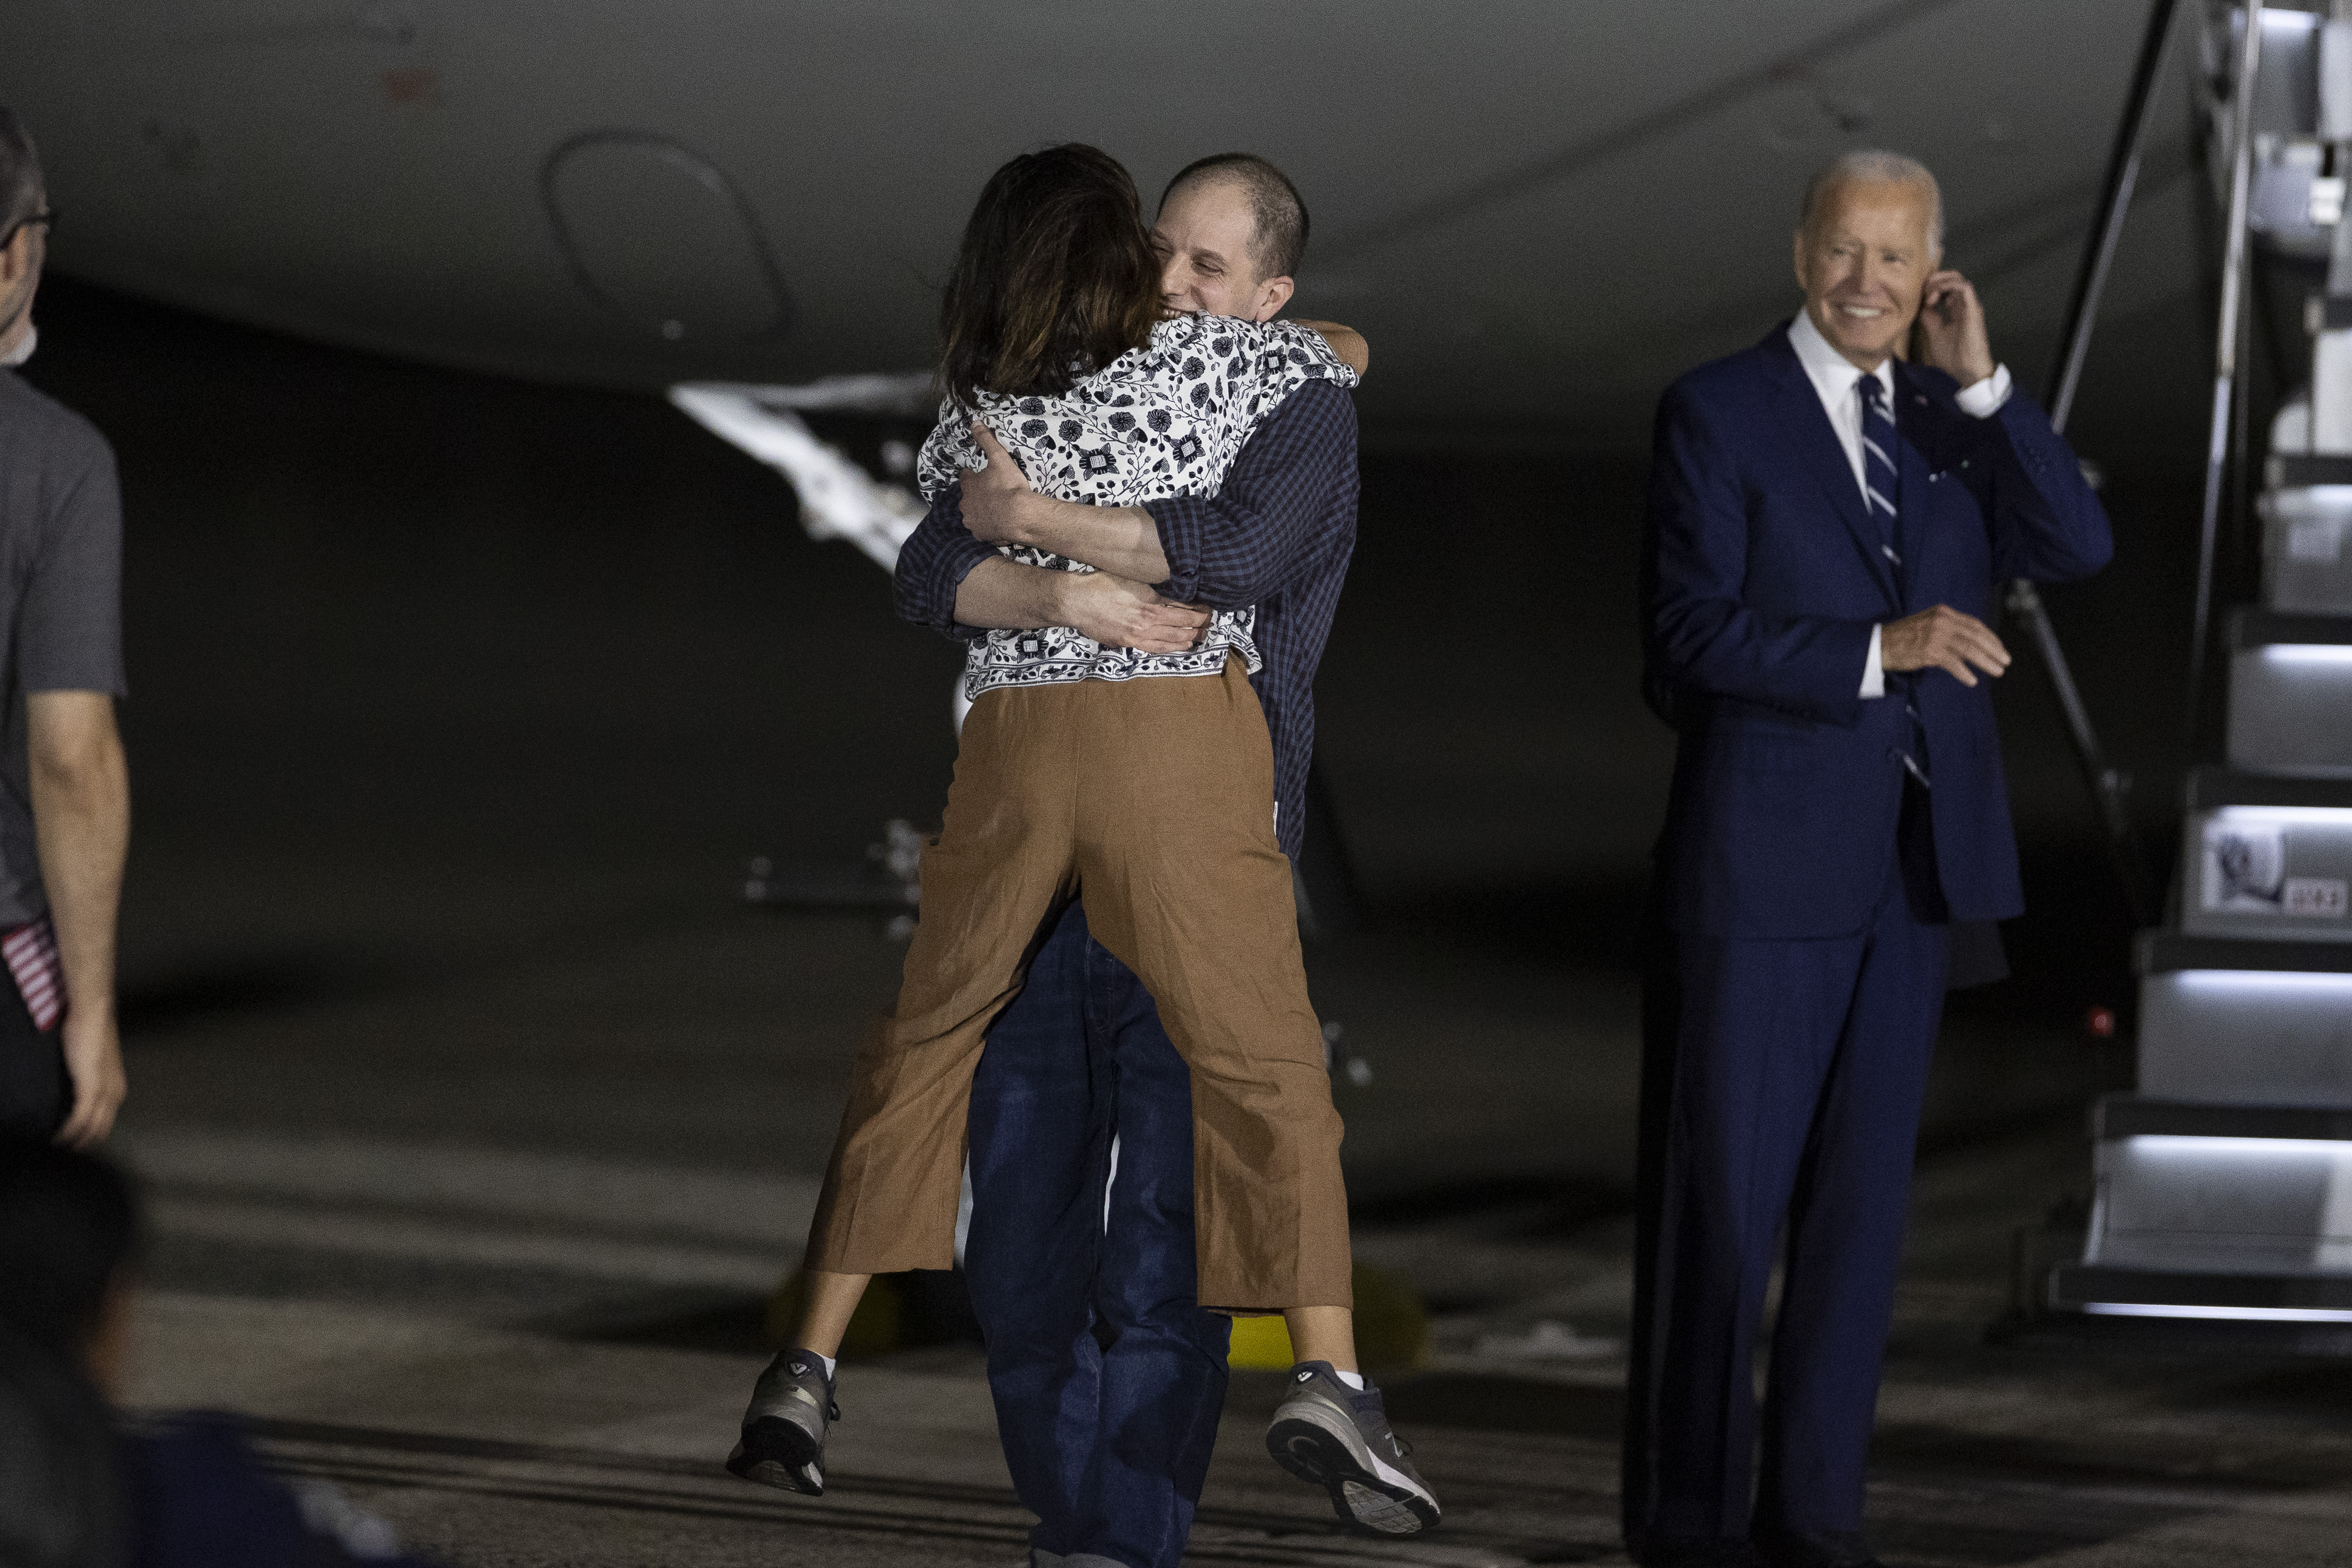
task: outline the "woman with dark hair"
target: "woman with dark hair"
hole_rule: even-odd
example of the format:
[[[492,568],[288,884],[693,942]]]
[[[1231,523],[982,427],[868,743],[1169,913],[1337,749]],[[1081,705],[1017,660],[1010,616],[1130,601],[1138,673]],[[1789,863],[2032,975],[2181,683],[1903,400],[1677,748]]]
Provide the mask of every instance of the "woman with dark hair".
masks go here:
[[[1321,1026],[1306,994],[1290,868],[1275,835],[1271,738],[1248,678],[1260,663],[1246,610],[1211,614],[1192,647],[1165,652],[1105,647],[1069,626],[991,632],[971,646],[964,689],[971,702],[941,831],[922,857],[922,917],[907,959],[898,1004],[865,1038],[808,1247],[806,1301],[793,1345],[760,1380],[730,1469],[764,1483],[818,1494],[833,1399],[832,1359],[871,1274],[950,1267],[971,1088],[987,1027],[1017,992],[1042,930],[1082,889],[1093,936],[1143,980],[1192,1075],[1199,1304],[1216,1311],[1285,1314],[1302,1365],[1346,1372],[1349,1431],[1286,1436],[1277,1456],[1304,1475],[1328,1447],[1326,1482],[1343,1515],[1386,1533],[1411,1533],[1436,1521],[1437,1508],[1354,1369],[1346,1205]],[[946,405],[919,463],[929,496],[984,462],[974,426],[986,426],[1037,489],[1071,501],[1122,507],[1178,495],[1213,495],[1256,422],[1309,379],[1356,380],[1319,332],[1300,323],[1160,314],[1160,270],[1127,171],[1097,149],[1070,144],[1014,159],[995,172],[970,219],[941,310]],[[1029,547],[999,547],[1018,561],[1072,573],[1092,568]]]

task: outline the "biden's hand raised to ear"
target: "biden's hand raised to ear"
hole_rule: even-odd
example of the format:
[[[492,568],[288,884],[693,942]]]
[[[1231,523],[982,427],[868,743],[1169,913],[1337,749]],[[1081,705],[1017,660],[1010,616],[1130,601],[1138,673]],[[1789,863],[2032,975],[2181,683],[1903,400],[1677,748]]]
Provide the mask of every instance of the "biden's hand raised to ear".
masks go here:
[[[1972,285],[1956,269],[1934,271],[1925,281],[1918,321],[1923,363],[1951,374],[1964,390],[1993,375],[1998,366],[1990,346],[1984,310]]]

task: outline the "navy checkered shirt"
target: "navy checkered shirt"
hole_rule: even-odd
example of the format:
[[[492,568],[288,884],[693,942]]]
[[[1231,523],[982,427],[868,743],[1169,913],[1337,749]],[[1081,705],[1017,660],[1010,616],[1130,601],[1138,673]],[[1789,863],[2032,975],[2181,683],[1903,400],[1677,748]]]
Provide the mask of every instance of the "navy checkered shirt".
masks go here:
[[[1257,426],[1229,468],[1218,496],[1148,502],[1171,575],[1158,589],[1169,598],[1229,611],[1257,605],[1254,635],[1264,666],[1251,679],[1271,730],[1280,847],[1297,863],[1303,840],[1307,785],[1314,742],[1312,681],[1325,646],[1356,535],[1359,490],[1356,416],[1351,399],[1333,383],[1318,380],[1306,383]],[[970,534],[961,523],[960,487],[942,492],[901,552],[895,572],[895,599],[901,617],[969,642],[985,634],[954,620],[955,595],[966,574],[998,551]]]

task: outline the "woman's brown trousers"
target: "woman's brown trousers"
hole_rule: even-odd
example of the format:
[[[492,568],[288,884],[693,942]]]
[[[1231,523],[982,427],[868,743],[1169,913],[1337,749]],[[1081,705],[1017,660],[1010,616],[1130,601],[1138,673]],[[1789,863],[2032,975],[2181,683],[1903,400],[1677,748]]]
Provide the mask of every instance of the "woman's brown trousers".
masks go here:
[[[971,1087],[987,1026],[1015,994],[1050,915],[1082,893],[1092,934],[1140,977],[1192,1073],[1200,1304],[1232,1312],[1351,1303],[1346,1204],[1339,1157],[1341,1131],[1302,967],[1289,865],[1275,838],[1269,731],[1237,658],[1219,675],[1005,689],[984,694],[968,714],[941,833],[923,855],[921,919],[906,961],[898,1006],[867,1029],[814,1225],[806,1266],[846,1274],[950,1268]]]

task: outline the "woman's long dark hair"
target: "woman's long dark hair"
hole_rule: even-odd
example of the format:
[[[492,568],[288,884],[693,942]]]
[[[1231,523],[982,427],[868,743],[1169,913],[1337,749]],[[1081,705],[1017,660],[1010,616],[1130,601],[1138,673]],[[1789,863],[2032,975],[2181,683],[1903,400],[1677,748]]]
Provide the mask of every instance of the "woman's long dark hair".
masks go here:
[[[1160,312],[1160,264],[1150,242],[1134,182],[1118,162],[1092,145],[1070,143],[1016,157],[997,170],[984,188],[969,221],[941,307],[942,380],[949,396],[970,410],[982,393],[1013,396],[1056,395],[1148,341]]]

